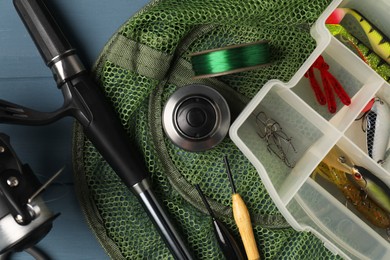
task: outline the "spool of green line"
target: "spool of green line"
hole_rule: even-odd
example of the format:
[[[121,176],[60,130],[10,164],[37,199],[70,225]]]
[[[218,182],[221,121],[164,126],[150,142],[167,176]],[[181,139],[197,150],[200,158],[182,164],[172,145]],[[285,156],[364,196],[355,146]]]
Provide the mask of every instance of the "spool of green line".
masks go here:
[[[191,59],[193,70],[195,74],[194,78],[204,78],[220,76],[255,69],[270,63],[270,50],[268,41],[259,41],[259,42],[236,45],[229,46],[221,48],[213,49],[191,54]]]

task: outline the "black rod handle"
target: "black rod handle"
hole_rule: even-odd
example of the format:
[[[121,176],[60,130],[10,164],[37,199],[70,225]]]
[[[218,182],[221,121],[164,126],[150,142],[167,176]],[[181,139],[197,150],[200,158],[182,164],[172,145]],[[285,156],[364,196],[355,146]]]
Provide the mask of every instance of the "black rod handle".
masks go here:
[[[13,3],[21,18],[40,52],[42,57],[48,66],[56,57],[59,57],[73,48],[64,35],[43,1],[27,0],[14,0]]]

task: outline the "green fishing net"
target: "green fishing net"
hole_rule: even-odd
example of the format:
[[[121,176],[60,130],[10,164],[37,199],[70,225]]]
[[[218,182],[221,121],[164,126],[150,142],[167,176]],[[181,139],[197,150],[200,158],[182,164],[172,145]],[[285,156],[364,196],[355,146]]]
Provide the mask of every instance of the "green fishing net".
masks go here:
[[[202,83],[219,90],[232,105],[232,114],[236,116],[266,82],[274,78],[288,82],[316,47],[315,41],[310,35],[310,28],[331,0],[160,0],[152,2],[125,23],[114,35],[105,47],[96,63],[94,72],[108,99],[114,107],[135,148],[143,155],[144,162],[152,176],[153,188],[165,206],[196,259],[223,259],[212,229],[211,220],[193,185],[198,183],[209,201],[218,219],[226,223],[238,240],[239,235],[233,219],[231,207],[231,190],[222,157],[228,157],[237,189],[246,203],[250,212],[257,242],[263,259],[328,259],[337,258],[325,248],[320,240],[310,233],[296,231],[291,228],[278,210],[264,187],[256,170],[228,137],[213,149],[203,152],[188,152],[177,147],[164,135],[161,119],[162,110],[166,101],[176,89],[192,83]],[[114,259],[173,259],[168,250],[136,198],[120,180],[83,134],[77,123],[74,130],[74,157],[76,186],[83,209],[89,224],[110,257]],[[194,80],[189,57],[190,53],[237,44],[254,42],[268,39],[271,47],[272,64],[258,69],[215,78]]]

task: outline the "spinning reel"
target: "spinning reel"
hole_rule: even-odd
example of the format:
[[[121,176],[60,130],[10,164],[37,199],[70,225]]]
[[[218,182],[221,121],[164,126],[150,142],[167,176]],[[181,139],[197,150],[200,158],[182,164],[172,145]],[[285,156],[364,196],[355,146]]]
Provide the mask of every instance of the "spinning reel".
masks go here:
[[[49,181],[42,185],[32,171],[28,164],[22,164],[10,144],[10,140],[9,136],[0,133],[0,239],[0,260],[5,255],[11,252],[16,252],[30,249],[48,234],[52,227],[52,223],[59,214],[52,213],[45,204],[40,195],[44,189],[58,174],[51,178]]]

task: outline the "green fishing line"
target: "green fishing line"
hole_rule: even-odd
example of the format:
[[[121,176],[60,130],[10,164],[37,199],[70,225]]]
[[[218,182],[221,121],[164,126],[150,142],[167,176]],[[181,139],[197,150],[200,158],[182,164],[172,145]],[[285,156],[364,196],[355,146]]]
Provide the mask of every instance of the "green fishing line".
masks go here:
[[[262,65],[270,63],[270,49],[267,41],[263,41],[254,43],[234,46],[206,51],[194,54],[191,57],[192,66],[196,77],[209,77],[222,75],[247,70]]]

